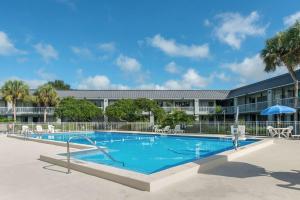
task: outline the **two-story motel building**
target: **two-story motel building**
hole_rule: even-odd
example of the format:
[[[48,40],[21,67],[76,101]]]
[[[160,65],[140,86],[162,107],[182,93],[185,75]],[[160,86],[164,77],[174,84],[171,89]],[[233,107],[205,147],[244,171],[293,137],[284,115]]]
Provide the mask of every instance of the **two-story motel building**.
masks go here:
[[[289,74],[285,74],[268,79],[238,88],[231,90],[78,90],[58,91],[60,98],[69,97],[73,97],[79,99],[86,99],[92,102],[96,105],[104,110],[109,105],[120,99],[129,99],[146,98],[156,100],[161,107],[168,113],[175,109],[182,110],[190,115],[194,115],[197,120],[208,121],[212,121],[218,119],[222,119],[225,115],[227,120],[233,120],[238,106],[239,107],[240,119],[247,121],[267,120],[276,120],[273,116],[266,117],[260,115],[260,111],[270,106],[277,104],[293,107],[296,100],[299,101],[299,98],[294,98],[294,84]],[[43,112],[44,108],[40,107],[33,107],[32,105],[21,102],[17,102],[17,117],[19,121],[26,122],[38,122],[43,120]],[[0,116],[5,117],[12,118],[12,105],[0,99]],[[54,108],[48,108],[48,120],[55,121],[54,112]],[[285,115],[282,120],[292,121],[294,117],[293,115]],[[216,113],[216,107],[220,108],[221,105],[223,111]],[[298,80],[300,78],[300,69],[297,73]]]

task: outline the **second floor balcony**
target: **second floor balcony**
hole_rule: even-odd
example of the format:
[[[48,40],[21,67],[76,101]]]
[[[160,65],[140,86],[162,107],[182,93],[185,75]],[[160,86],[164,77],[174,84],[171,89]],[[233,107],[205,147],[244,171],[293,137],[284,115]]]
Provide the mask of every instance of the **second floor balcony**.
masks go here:
[[[205,107],[201,106],[200,108],[199,106],[199,114],[202,115],[215,114],[216,112],[216,107],[212,106],[211,107],[207,106]]]
[[[53,115],[54,113],[55,108],[53,107],[46,107],[48,108],[42,107],[16,107],[16,114],[19,115],[40,115],[44,114],[45,109],[47,110],[47,114],[49,115]],[[0,115],[13,115],[13,109],[8,107],[0,107]]]
[[[236,107],[239,107],[239,112],[242,113],[255,113],[260,112],[265,109],[269,107],[277,104],[295,108],[295,101],[298,101],[297,108],[300,108],[300,99],[298,98],[286,98],[284,99],[279,99],[270,101],[266,101],[253,103],[239,105]],[[223,111],[224,109],[227,114],[232,114],[236,113],[237,108],[233,106],[229,106],[231,107],[223,107]]]
[[[169,113],[170,112],[174,111],[175,110],[184,111],[188,114],[194,114],[194,107],[176,107],[172,106],[174,107],[161,107],[164,111]]]

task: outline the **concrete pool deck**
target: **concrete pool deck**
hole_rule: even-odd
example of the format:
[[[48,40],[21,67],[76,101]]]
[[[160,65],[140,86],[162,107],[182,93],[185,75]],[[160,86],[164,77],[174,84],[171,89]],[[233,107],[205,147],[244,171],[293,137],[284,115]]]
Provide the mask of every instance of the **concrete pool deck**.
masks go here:
[[[0,200],[25,199],[91,199],[223,199],[244,199],[268,199],[272,200],[281,199],[298,199],[300,194],[300,140],[294,140],[276,139],[274,144],[268,147],[236,159],[233,161],[226,163],[185,180],[174,184],[163,189],[152,193],[144,192],[109,181],[74,171],[67,176],[65,168],[52,165],[38,160],[40,154],[57,153],[65,151],[65,147],[44,144],[28,141],[19,140],[0,135]]]

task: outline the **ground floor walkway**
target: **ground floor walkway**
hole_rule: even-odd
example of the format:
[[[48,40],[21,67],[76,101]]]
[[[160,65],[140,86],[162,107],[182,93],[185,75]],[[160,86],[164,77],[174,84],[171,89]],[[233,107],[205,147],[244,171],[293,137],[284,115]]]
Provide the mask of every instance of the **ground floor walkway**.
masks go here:
[[[122,185],[74,171],[68,175],[65,168],[54,166],[44,162],[39,161],[39,155],[45,153],[54,153],[65,151],[65,148],[51,145],[19,140],[0,135],[0,200],[65,200],[69,199],[76,200],[107,200],[114,199],[118,200],[127,199],[145,200],[149,199],[158,200],[164,199],[213,200],[217,199],[226,200],[253,200],[257,199],[262,200],[266,199],[271,200],[297,200],[300,196],[300,140],[275,140],[275,144],[266,148],[250,154],[231,162],[225,164],[154,193],[143,192]]]

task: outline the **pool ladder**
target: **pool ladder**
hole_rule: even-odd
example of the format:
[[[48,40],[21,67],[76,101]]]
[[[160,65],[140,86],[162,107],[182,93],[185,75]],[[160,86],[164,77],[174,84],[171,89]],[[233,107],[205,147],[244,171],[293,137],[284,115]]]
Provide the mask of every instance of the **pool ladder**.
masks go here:
[[[119,161],[115,159],[108,153],[102,148],[96,145],[96,143],[94,142],[89,138],[85,136],[73,136],[69,138],[67,142],[67,166],[68,172],[66,173],[70,174],[71,173],[70,154],[71,154],[70,151],[70,141],[73,139],[77,138],[81,138],[85,139],[94,146],[106,156],[114,162],[116,162],[122,164],[122,166],[125,166],[125,163],[121,161]]]

